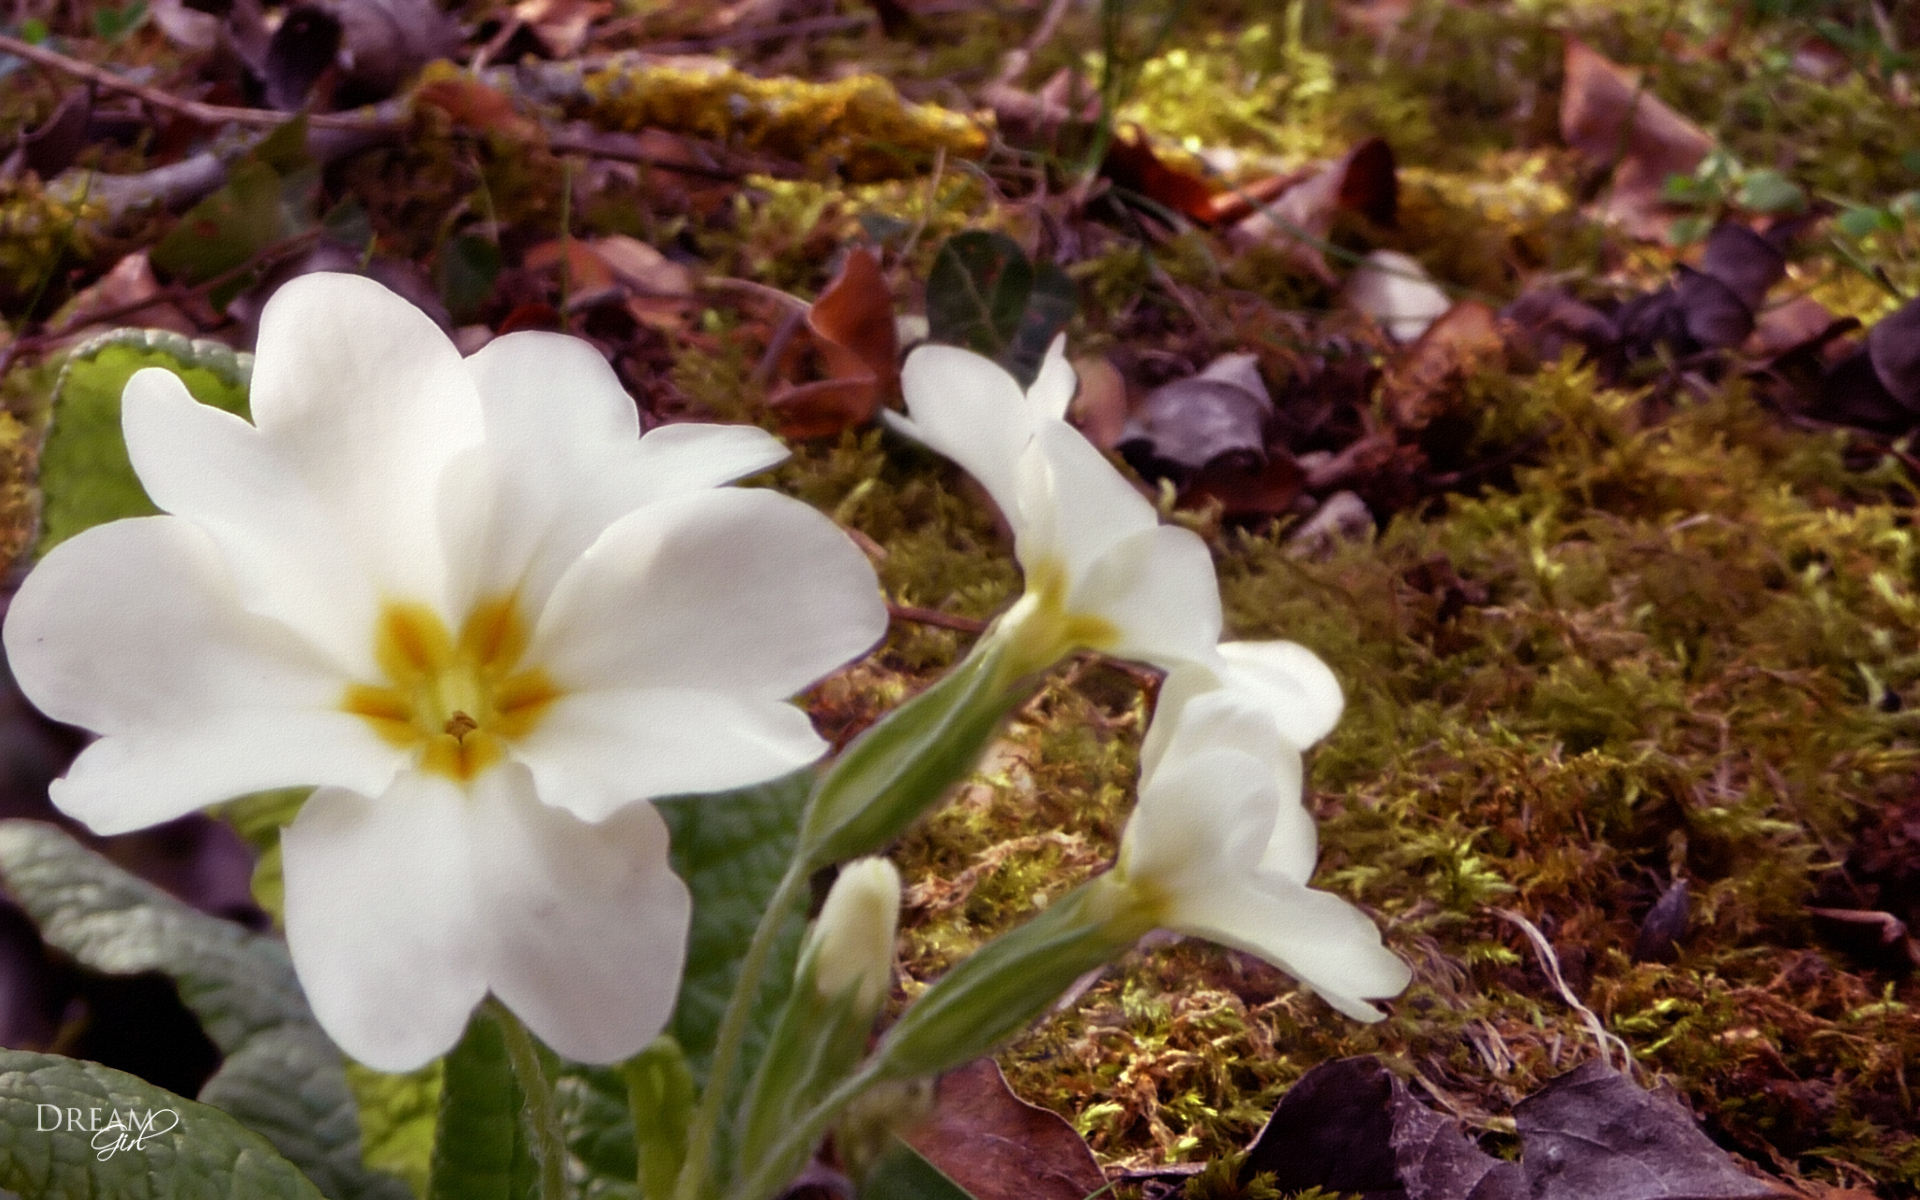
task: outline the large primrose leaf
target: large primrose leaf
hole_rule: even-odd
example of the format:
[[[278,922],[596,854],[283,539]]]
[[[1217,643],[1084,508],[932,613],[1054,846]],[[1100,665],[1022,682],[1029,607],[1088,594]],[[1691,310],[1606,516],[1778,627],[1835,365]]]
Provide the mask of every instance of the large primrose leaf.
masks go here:
[[[196,911],[108,862],[51,825],[28,821],[0,821],[0,877],[37,923],[45,940],[91,969],[112,975],[159,971],[176,980],[181,998],[224,1055],[223,1065],[201,1090],[200,1100],[225,1111],[266,1138],[334,1200],[407,1200],[410,1191],[401,1181],[363,1165],[358,1115],[341,1056],[311,1015],[282,943]]]
[[[538,1166],[533,1157],[522,1118],[524,1095],[516,1080],[499,1020],[484,1006],[473,1015],[461,1040],[444,1060],[438,1127],[433,1156],[429,1200],[533,1200],[538,1187]]]
[[[104,334],[78,347],[70,356],[54,389],[49,427],[40,462],[40,485],[44,498],[41,535],[35,557],[82,530],[118,518],[149,515],[157,512],[132,471],[121,430],[120,396],[128,379],[142,367],[161,367],[175,371],[198,400],[245,417],[252,358],[217,343],[191,340],[167,331],[128,329]]]
[[[800,822],[814,777],[810,768],[756,787],[723,794],[677,797],[655,802],[671,831],[671,865],[693,894],[693,913],[685,977],[668,1031],[678,1040],[697,1082],[704,1082],[712,1057],[718,1026],[731,994],[739,966],[763,912],[796,849]],[[798,905],[782,929],[767,968],[742,1058],[742,1076],[748,1078],[790,988],[804,926],[804,913]]]
[[[0,1187],[37,1200],[191,1200],[322,1200],[322,1193],[263,1138],[222,1111],[176,1096],[130,1075],[94,1063],[23,1051],[0,1050]],[[154,1131],[148,1136],[114,1130],[103,1140],[89,1129],[95,1124],[110,1131],[114,1120]],[[75,1116],[84,1124],[80,1130],[69,1128]],[[110,1150],[122,1136],[127,1138],[124,1148]]]

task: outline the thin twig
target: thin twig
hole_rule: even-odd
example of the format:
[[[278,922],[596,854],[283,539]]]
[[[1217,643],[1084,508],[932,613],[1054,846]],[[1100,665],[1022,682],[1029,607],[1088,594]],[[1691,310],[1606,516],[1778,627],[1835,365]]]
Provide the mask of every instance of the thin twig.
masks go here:
[[[0,53],[11,55],[118,92],[131,95],[148,104],[206,124],[232,123],[260,127],[277,127],[285,124],[296,115],[272,110],[217,105],[175,97],[162,90],[129,80],[107,69],[4,35],[0,35]],[[337,114],[309,114],[308,127],[356,130],[382,130],[397,127],[398,123],[389,119]]]
[[[987,628],[988,622],[981,620],[921,607],[894,604],[890,602],[887,607],[891,619],[939,627],[969,633],[979,633]]]
[[[848,31],[863,28],[875,19],[872,13],[845,16],[819,17],[757,28],[731,31],[702,38],[648,44],[638,48],[645,54],[699,54],[714,49],[782,39]]]

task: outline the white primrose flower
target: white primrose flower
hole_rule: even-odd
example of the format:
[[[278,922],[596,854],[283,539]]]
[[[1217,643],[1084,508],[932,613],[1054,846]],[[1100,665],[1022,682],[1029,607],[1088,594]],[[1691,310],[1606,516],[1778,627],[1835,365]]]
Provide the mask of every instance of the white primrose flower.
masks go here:
[[[1012,376],[992,360],[959,348],[925,345],[908,356],[901,379],[909,415],[885,414],[892,427],[958,463],[983,485],[1012,526],[1026,590],[995,631],[1020,646],[1019,666],[1038,670],[1078,646],[1151,663],[1172,672],[1160,706],[1178,708],[1190,694],[1228,686],[1265,705],[1290,743],[1302,749],[1330,731],[1343,706],[1339,684],[1320,659],[1298,644],[1277,641],[1219,643],[1223,618],[1212,560],[1203,540],[1189,530],[1160,524],[1156,511],[1064,417],[1077,383],[1060,337],[1053,342],[1032,387],[1023,393]]]
[[[491,991],[558,1053],[609,1062],[635,1053],[661,1029],[677,994],[689,919],[688,892],[668,868],[666,827],[645,797],[743,787],[813,761],[825,745],[787,697],[866,649],[885,632],[885,610],[866,559],[822,514],[773,492],[718,486],[773,465],[786,451],[759,429],[671,425],[640,436],[636,408],[598,352],[579,340],[537,332],[505,335],[466,361],[422,312],[366,278],[312,274],[282,287],[263,314],[251,390],[253,424],[195,401],[173,373],[143,369],[123,393],[123,424],[132,465],[162,515],[100,525],[55,548],[21,586],[4,629],[5,648],[24,692],[50,716],[100,734],[52,789],[54,803],[102,834],[137,829],[249,791],[318,786],[283,838],[288,946],[319,1021],[347,1052],[382,1070],[410,1070],[455,1044],[473,1007]]]
[[[1377,927],[1358,909],[1338,897],[1308,887],[1318,853],[1313,817],[1303,808],[1301,758],[1264,706],[1236,689],[1222,688],[1192,696],[1172,714],[1159,709],[1154,723],[1169,722],[1150,760],[1144,752],[1138,804],[1127,825],[1113,875],[1156,926],[1222,943],[1262,958],[1309,986],[1342,1013],[1360,1020],[1379,1020],[1382,1014],[1364,1000],[1401,993],[1411,978],[1408,966],[1384,947]]]

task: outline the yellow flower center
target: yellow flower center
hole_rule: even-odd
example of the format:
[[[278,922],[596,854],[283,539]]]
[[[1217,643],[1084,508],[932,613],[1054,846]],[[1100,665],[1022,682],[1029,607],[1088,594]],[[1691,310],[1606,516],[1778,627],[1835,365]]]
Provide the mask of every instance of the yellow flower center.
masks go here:
[[[1011,649],[1007,669],[1008,676],[1018,678],[1044,670],[1077,649],[1104,650],[1119,641],[1120,630],[1102,617],[1069,611],[1066,605],[1068,582],[1065,566],[1050,558],[1033,565],[1026,573],[1026,588],[1020,600],[1002,617],[1004,634],[1010,639]]]
[[[366,720],[388,743],[419,751],[419,766],[459,781],[468,781],[505,758],[507,743],[531,731],[562,692],[541,669],[520,667],[531,633],[512,595],[479,603],[464,622],[456,639],[433,608],[415,601],[387,602],[376,621],[375,653],[386,683],[349,685],[341,708]]]

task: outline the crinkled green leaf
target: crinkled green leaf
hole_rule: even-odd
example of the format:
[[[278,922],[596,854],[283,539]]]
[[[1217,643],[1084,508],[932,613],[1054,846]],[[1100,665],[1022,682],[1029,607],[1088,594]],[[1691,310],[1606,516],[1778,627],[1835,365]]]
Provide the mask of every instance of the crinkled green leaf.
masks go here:
[[[29,821],[0,821],[0,876],[37,923],[45,940],[91,969],[112,975],[159,971],[176,980],[179,995],[224,1055],[223,1063],[199,1096],[263,1135],[335,1200],[407,1200],[405,1184],[363,1165],[357,1113],[340,1054],[313,1019],[283,943],[190,908],[83,847],[55,826]]]
[[[40,463],[40,484],[44,497],[39,555],[85,528],[119,518],[154,514],[156,510],[132,471],[121,432],[120,397],[127,381],[139,368],[160,367],[175,371],[198,400],[246,416],[251,359],[217,343],[191,340],[170,332],[132,329],[112,332],[87,342],[72,353],[56,384],[51,405],[51,421]]]
[[[711,1061],[716,1034],[743,957],[767,903],[779,883],[796,848],[800,821],[814,776],[808,769],[759,786],[730,793],[670,798],[655,803],[671,830],[671,865],[692,892],[693,912],[685,975],[669,1031],[681,1045],[696,1080],[703,1082]],[[784,927],[764,973],[761,994],[742,1057],[743,1074],[750,1073],[790,987],[804,925],[804,913],[797,907]]]
[[[215,1108],[184,1099],[130,1075],[94,1063],[23,1051],[0,1050],[0,1187],[36,1200],[322,1200],[322,1193],[261,1136]],[[130,1110],[157,1132],[102,1157],[91,1133],[42,1128],[52,1123],[43,1104],[63,1110],[115,1110],[124,1116]],[[178,1115],[178,1122],[168,1127],[166,1109]],[[101,1125],[113,1123],[102,1111]],[[119,1133],[100,1145],[112,1146]]]
[[[524,1095],[516,1080],[498,1019],[484,1007],[474,1013],[460,1042],[444,1059],[438,1123],[431,1170],[430,1200],[530,1200],[536,1193],[539,1172],[523,1124]]]
[[[399,1176],[419,1198],[428,1195],[443,1070],[442,1061],[436,1060],[420,1070],[401,1075],[382,1073],[349,1060],[347,1067],[348,1080],[357,1100],[362,1143],[362,1159],[369,1167]]]

